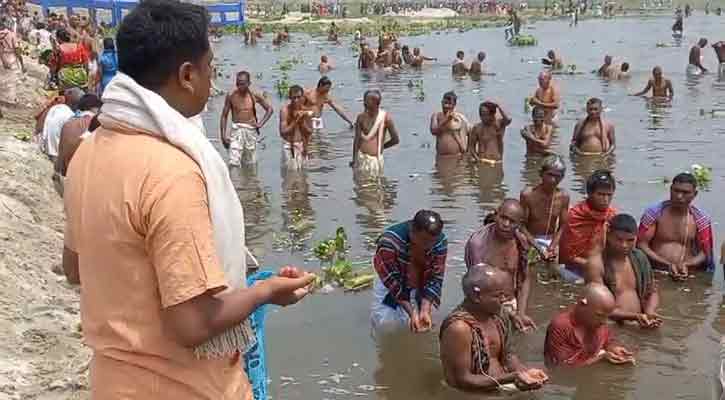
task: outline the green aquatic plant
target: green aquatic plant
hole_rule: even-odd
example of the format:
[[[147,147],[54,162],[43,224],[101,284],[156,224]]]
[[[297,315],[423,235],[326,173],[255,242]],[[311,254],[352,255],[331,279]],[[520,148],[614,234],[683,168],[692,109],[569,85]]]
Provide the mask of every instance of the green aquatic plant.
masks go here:
[[[347,241],[348,239],[344,227],[338,227],[334,237],[318,242],[315,246],[313,250],[314,253],[317,258],[322,261],[327,261],[337,259],[344,259],[347,252]]]
[[[702,166],[698,164],[693,164],[690,171],[695,178],[698,186],[707,190],[710,186],[712,181],[712,168]]]
[[[425,99],[425,95],[424,84],[423,80],[409,80],[408,85],[409,89],[413,90],[414,94],[414,98],[419,101],[424,101]]]
[[[513,37],[509,40],[509,44],[513,46],[534,46],[538,44],[536,38],[531,35],[524,34],[520,34]]]
[[[31,140],[32,136],[32,134],[31,133],[26,131],[27,132],[19,132],[13,135],[18,140],[26,142],[28,142]]]

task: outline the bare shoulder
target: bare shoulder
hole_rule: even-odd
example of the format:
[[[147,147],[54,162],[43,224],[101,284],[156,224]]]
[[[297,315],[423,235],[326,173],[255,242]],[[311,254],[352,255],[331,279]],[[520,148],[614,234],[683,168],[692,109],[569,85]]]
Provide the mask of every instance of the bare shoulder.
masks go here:
[[[460,320],[456,320],[449,324],[441,333],[441,341],[444,342],[447,340],[453,340],[458,341],[465,338],[469,338],[470,336],[471,329],[468,324]]]
[[[520,192],[520,199],[522,203],[528,203],[528,202],[531,198],[533,194],[533,188],[529,187],[526,188]]]

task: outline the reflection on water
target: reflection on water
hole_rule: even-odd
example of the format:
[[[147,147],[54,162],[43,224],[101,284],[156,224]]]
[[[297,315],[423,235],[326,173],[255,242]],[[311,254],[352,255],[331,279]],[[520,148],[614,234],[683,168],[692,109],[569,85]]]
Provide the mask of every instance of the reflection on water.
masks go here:
[[[713,168],[713,192],[701,192],[696,202],[717,221],[725,220],[718,190],[725,175],[725,158],[718,153],[725,145],[725,79],[713,72],[690,80],[685,74],[688,46],[658,48],[655,43],[671,41],[671,17],[586,20],[572,32],[564,22],[541,22],[534,25],[541,48],[506,47],[499,29],[456,32],[402,39],[404,43],[422,48],[425,55],[451,61],[458,48],[471,55],[485,48],[489,70],[497,72],[480,80],[452,79],[449,61],[427,63],[422,70],[359,72],[349,45],[321,44],[302,34],[293,35],[294,45],[273,52],[266,37],[256,48],[242,48],[237,37],[225,38],[215,49],[223,76],[216,84],[229,91],[235,73],[242,68],[252,72],[254,89],[269,94],[277,116],[284,101],[275,94],[273,64],[303,48],[303,62],[289,72],[290,82],[312,88],[321,75],[315,69],[321,53],[328,55],[338,67],[328,74],[333,82],[332,96],[351,116],[362,111],[361,96],[366,89],[377,88],[383,92],[382,107],[390,113],[400,133],[401,145],[385,151],[385,176],[377,180],[359,180],[349,167],[353,133],[334,112],[324,112],[326,131],[312,136],[312,164],[304,171],[290,171],[280,167],[280,141],[276,117],[261,130],[265,138],[256,169],[230,171],[245,208],[248,238],[263,265],[273,266],[290,263],[317,270],[319,263],[304,258],[314,243],[344,225],[349,237],[351,258],[370,258],[369,241],[390,223],[408,219],[421,207],[441,211],[449,239],[449,266],[444,283],[442,306],[433,316],[438,322],[461,301],[460,283],[464,242],[483,217],[506,197],[516,197],[523,188],[539,183],[540,157],[526,157],[526,147],[518,132],[530,122],[530,112],[522,108],[523,98],[534,92],[542,49],[560,49],[566,61],[584,72],[598,68],[605,53],[632,64],[630,82],[605,82],[588,74],[555,76],[562,93],[561,125],[551,150],[565,157],[575,120],[584,116],[583,106],[589,97],[600,97],[610,110],[605,115],[617,128],[616,157],[566,157],[569,169],[561,187],[572,194],[572,204],[583,199],[584,181],[595,168],[614,169],[619,183],[614,201],[618,208],[639,216],[644,207],[667,196],[666,186],[657,183],[697,163]],[[419,336],[404,333],[378,350],[369,336],[369,291],[353,294],[312,295],[298,306],[270,314],[267,333],[273,399],[349,399],[356,398],[410,400],[478,398],[444,387],[437,355],[437,332]],[[725,319],[720,312],[722,296],[704,277],[679,286],[663,278],[660,283],[665,325],[656,333],[615,326],[618,338],[638,349],[638,365],[631,367],[596,366],[582,371],[552,371],[552,383],[538,394],[520,394],[512,398],[571,399],[710,399],[719,336],[725,329]],[[493,98],[509,110],[513,121],[505,137],[504,163],[492,166],[460,160],[436,160],[434,140],[427,129],[431,113],[440,109],[440,96],[451,89],[458,95],[457,109],[474,121],[480,101]],[[546,322],[563,306],[571,304],[578,289],[563,285],[537,283],[532,289],[530,313],[540,327],[534,334],[517,338],[517,352],[526,363],[541,365]],[[672,104],[661,104],[626,95],[645,86],[654,65],[663,66],[676,91]],[[689,19],[694,36],[714,37],[721,32],[721,23],[696,15]],[[216,128],[224,97],[212,99],[205,119],[210,137],[219,137]],[[272,237],[282,231],[291,235],[302,251],[273,251]],[[410,80],[423,80],[424,97],[407,86]],[[359,385],[389,385],[391,390],[363,391]],[[328,375],[338,372],[346,375],[339,384],[330,385]],[[713,54],[705,53],[705,66],[713,67]],[[281,376],[296,378],[294,382],[280,380]],[[349,392],[333,391],[331,386],[343,388]]]

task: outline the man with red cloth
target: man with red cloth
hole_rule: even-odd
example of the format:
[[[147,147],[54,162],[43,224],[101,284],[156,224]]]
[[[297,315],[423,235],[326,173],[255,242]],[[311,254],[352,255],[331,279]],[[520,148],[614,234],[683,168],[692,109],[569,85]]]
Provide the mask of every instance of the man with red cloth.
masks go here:
[[[559,256],[560,263],[566,265],[560,269],[561,278],[567,282],[584,283],[584,274],[583,270],[586,266],[588,257],[592,254],[603,249],[608,221],[616,215],[617,211],[611,204],[616,187],[616,182],[611,172],[606,170],[597,170],[589,178],[586,183],[587,198],[569,210],[567,222],[563,228],[560,243],[560,251]]]
[[[615,310],[616,302],[614,297],[607,287],[593,282],[587,286],[583,297],[575,304],[553,318],[547,329],[544,352],[547,366],[567,366],[574,367],[590,365],[604,359],[613,364],[635,363],[633,353],[615,342],[612,334],[607,324],[608,317]]]

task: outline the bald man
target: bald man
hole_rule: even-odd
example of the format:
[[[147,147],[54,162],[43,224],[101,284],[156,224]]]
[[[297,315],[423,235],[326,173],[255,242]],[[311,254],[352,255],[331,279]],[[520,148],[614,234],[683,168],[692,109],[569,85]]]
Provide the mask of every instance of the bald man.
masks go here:
[[[467,269],[479,264],[487,264],[508,272],[511,282],[511,292],[505,305],[505,309],[512,314],[516,328],[526,332],[536,328],[535,322],[526,313],[530,289],[530,275],[528,269],[528,264],[526,238],[519,230],[524,218],[524,211],[518,200],[506,198],[496,212],[494,222],[483,226],[469,238],[465,246],[465,260]]]
[[[482,264],[474,266],[467,271],[462,280],[464,300],[442,323],[440,333],[440,355],[446,381],[450,386],[467,391],[491,391],[511,385],[520,390],[532,390],[540,388],[549,378],[542,370],[525,367],[512,352],[511,342],[513,331],[510,316],[506,313],[502,313],[502,304],[511,281],[507,273],[491,266]]]
[[[560,105],[560,92],[557,84],[552,81],[552,74],[548,71],[544,71],[539,74],[538,80],[539,86],[532,97],[529,100],[529,104],[534,107],[538,106],[544,109],[545,113],[545,122],[554,126],[558,126],[558,116],[557,112]]]
[[[564,366],[577,367],[590,365],[605,359],[613,364],[636,363],[633,353],[615,342],[612,334],[607,324],[608,319],[616,307],[615,297],[606,286],[593,282],[586,287],[583,297],[575,304],[553,318],[547,330],[545,342],[545,359],[548,366]]]

